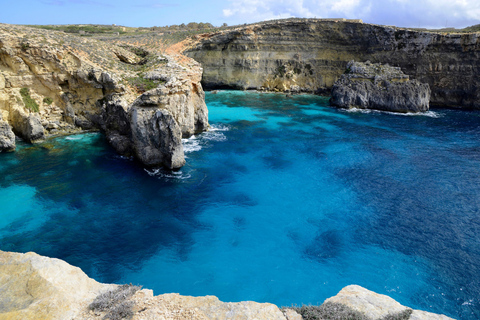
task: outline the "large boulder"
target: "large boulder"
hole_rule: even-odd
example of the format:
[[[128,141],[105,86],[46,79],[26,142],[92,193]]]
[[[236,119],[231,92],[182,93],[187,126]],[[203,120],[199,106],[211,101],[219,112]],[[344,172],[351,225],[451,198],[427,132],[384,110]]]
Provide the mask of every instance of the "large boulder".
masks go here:
[[[6,152],[10,152],[15,150],[16,148],[15,140],[15,136],[10,125],[9,126],[8,122],[2,120],[2,117],[0,112],[0,152],[4,151]]]
[[[61,260],[44,257],[31,252],[25,254],[0,251],[0,320],[15,319],[56,319],[60,320],[73,318],[102,291],[113,286],[101,284],[90,278],[80,269],[72,266]]]
[[[379,64],[365,63],[350,61],[347,66],[347,70],[333,86],[332,91],[331,104],[338,107],[347,108],[373,109],[387,111],[404,113],[411,112],[423,112],[429,110],[430,90],[429,85],[412,80],[397,67]]]
[[[41,121],[39,114],[27,111],[23,107],[17,105],[12,108],[10,122],[12,126],[15,133],[27,142],[32,143],[43,141],[45,138],[45,132],[43,127]]]
[[[402,305],[393,299],[385,295],[375,293],[357,285],[349,285],[341,290],[336,296],[326,299],[324,305],[328,304],[333,305],[342,305],[362,315],[365,320],[401,319],[430,320],[454,320],[446,316],[418,310],[413,310]]]
[[[131,111],[132,142],[135,156],[144,164],[150,166],[162,166],[172,169],[177,169],[183,166],[185,163],[182,141],[182,136],[180,127],[168,110],[163,109],[135,106]]]

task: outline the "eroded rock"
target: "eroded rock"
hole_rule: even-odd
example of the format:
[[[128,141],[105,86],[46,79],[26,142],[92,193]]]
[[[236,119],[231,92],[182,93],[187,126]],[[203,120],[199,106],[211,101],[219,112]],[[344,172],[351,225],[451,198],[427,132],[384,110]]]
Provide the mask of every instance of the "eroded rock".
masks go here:
[[[90,278],[78,268],[72,266],[61,260],[44,257],[31,252],[24,254],[0,251],[0,319],[72,319],[103,290],[108,289],[110,285],[101,284]]]
[[[16,148],[15,140],[15,136],[10,125],[9,126],[8,122],[2,120],[1,113],[0,115],[0,152],[11,152],[15,150]]]
[[[16,135],[29,142],[38,142],[53,135],[75,133],[84,130],[103,130],[112,146],[121,154],[136,156],[140,161],[149,166],[163,165],[169,168],[178,168],[185,163],[180,139],[208,129],[208,113],[201,84],[202,67],[190,58],[182,57],[178,63],[171,57],[164,57],[133,47],[128,50],[111,44],[51,31],[3,24],[0,29],[0,112],[5,114],[4,120],[11,125]],[[35,108],[27,107],[22,101],[21,91],[27,88]],[[150,70],[144,75],[139,73],[135,65],[141,63],[144,70]],[[146,84],[148,88],[139,88],[136,84]],[[158,86],[152,89],[151,82]],[[144,57],[150,54],[149,60]]]
[[[208,319],[229,320],[301,320],[300,315],[293,309],[281,310],[273,304],[245,301],[233,303],[220,301],[216,296],[206,296],[200,297],[182,296],[176,293],[154,296],[152,290],[146,289],[138,291],[135,286],[127,285],[122,286],[101,284],[89,278],[78,268],[58,259],[43,257],[31,252],[25,254],[0,251],[0,320],[15,319],[51,319],[100,320],[113,311],[127,313],[135,320],[179,319],[204,320]],[[374,320],[387,319],[440,320],[453,320],[449,317],[411,309],[403,306],[391,298],[384,295],[380,295],[356,285],[344,287],[335,297],[327,299],[324,304],[341,305],[352,310],[362,319]],[[329,307],[324,310],[329,319],[337,319],[336,308]]]
[[[332,105],[344,108],[374,109],[379,110],[404,113],[411,112],[423,112],[429,110],[430,90],[429,85],[421,83],[415,80],[411,80],[398,68],[380,64],[365,63],[350,61],[347,66],[347,70],[334,85],[332,89],[332,96],[330,100]]]

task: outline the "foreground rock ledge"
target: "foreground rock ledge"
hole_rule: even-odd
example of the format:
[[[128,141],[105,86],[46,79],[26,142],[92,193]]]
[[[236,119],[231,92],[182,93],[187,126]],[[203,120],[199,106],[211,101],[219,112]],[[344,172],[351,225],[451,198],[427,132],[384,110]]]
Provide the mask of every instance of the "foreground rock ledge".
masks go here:
[[[0,251],[0,320],[17,319],[103,319],[108,312],[92,310],[88,308],[98,295],[117,290],[120,286],[112,284],[101,284],[90,278],[78,268],[58,259],[44,257],[32,252],[24,254]],[[154,296],[152,290],[144,289],[135,293],[122,307],[129,312],[132,319],[192,319],[196,320],[213,319],[256,319],[301,320],[302,316],[292,309],[280,309],[273,304],[248,301],[233,303],[223,302],[214,296],[197,297],[183,296],[174,293]],[[401,305],[390,297],[372,292],[359,286],[352,285],[343,288],[337,296],[327,299],[324,304],[339,305],[360,313],[364,319],[379,320],[387,316],[391,319],[434,320],[447,320],[452,318],[441,315],[411,309]],[[408,314],[409,318],[401,317]],[[117,307],[113,304],[111,309]]]
[[[372,109],[385,111],[405,113],[412,112],[424,112],[429,110],[430,90],[429,85],[412,80],[397,67],[379,64],[373,64],[368,61],[364,63],[351,61],[347,65],[347,70],[333,86],[332,91],[331,104],[343,108],[349,108]]]

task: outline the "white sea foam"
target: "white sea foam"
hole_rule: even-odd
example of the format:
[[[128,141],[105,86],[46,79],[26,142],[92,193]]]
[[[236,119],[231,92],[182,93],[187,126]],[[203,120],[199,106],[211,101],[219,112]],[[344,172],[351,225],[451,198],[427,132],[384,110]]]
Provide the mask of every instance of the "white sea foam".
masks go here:
[[[212,141],[226,141],[227,139],[227,138],[223,133],[219,132],[211,131],[205,132],[207,133],[202,134],[202,139],[204,139]]]
[[[357,113],[383,113],[401,116],[425,116],[435,118],[439,118],[442,116],[440,113],[432,111],[421,112],[415,113],[411,112],[405,113],[386,111],[377,110],[369,109],[364,109],[358,108],[352,107],[354,108],[342,109],[346,112]]]
[[[193,152],[199,151],[211,141],[226,141],[227,138],[222,132],[230,130],[228,126],[221,124],[216,125],[212,125],[207,132],[202,133],[198,135],[192,135],[190,138],[182,139],[183,148],[185,154]]]
[[[144,170],[148,175],[153,177],[154,176],[160,178],[158,179],[175,180],[183,180],[191,178],[191,174],[187,173],[186,174],[183,170],[179,171],[167,171],[164,169],[158,168],[160,169],[148,169],[144,168]]]
[[[219,124],[217,125],[212,125],[209,130],[210,131],[229,131],[230,129],[227,125]]]
[[[75,136],[68,136],[64,139],[69,140],[81,140],[82,138],[83,137]]]
[[[184,153],[188,153],[198,151],[202,149],[202,147],[198,138],[194,135],[187,139],[182,139],[183,149],[184,149]]]

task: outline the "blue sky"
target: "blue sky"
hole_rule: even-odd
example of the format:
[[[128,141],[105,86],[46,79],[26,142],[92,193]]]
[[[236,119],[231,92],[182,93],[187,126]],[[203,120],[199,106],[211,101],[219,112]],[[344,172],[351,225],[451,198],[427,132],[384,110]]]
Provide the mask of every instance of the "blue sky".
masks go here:
[[[160,26],[193,22],[209,22],[218,26],[225,22],[230,25],[254,22],[272,19],[294,17],[341,18],[339,17],[361,19],[365,22],[388,25],[437,28],[452,27],[460,28],[480,23],[480,0],[315,0],[181,0],[175,1],[137,0],[1,0],[0,23],[23,24],[115,24],[136,27]]]

